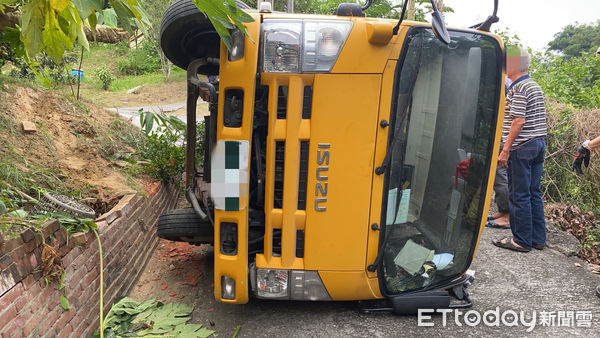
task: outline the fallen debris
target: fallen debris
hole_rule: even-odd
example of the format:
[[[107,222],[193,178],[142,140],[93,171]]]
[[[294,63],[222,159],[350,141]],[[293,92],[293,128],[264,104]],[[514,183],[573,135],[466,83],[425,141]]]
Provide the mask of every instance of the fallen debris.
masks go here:
[[[27,134],[31,134],[37,132],[37,130],[36,126],[33,122],[27,121],[22,121],[22,126],[23,132]]]

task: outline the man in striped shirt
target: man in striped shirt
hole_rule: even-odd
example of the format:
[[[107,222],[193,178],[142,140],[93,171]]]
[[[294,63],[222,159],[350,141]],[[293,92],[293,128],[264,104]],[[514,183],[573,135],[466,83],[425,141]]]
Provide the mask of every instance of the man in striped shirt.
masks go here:
[[[547,133],[546,114],[543,91],[538,84],[529,77],[528,72],[530,61],[530,56],[526,49],[519,46],[508,46],[506,68],[508,77],[513,81],[507,91],[505,113],[502,135],[503,147],[502,151],[498,158],[498,165],[508,168],[509,202],[510,225],[513,236],[492,241],[496,246],[517,251],[526,252],[530,251],[532,247],[539,250],[543,249],[546,239],[546,230],[541,189],[541,179],[546,146],[545,137]]]

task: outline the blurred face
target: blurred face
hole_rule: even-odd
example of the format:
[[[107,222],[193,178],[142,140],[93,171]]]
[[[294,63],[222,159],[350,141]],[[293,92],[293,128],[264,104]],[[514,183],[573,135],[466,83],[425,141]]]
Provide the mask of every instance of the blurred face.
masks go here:
[[[517,75],[520,74],[521,64],[521,57],[519,56],[507,56],[507,60],[506,64],[507,68],[507,77],[512,78]]]

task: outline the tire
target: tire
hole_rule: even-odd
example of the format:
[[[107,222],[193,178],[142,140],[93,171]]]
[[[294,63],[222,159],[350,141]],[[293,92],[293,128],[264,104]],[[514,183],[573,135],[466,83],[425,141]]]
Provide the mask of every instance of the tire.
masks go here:
[[[192,208],[170,210],[165,212],[160,215],[157,224],[157,233],[158,237],[169,240],[176,241],[186,242],[194,244],[212,244],[214,240],[214,229],[209,221],[201,219]]]
[[[178,0],[169,6],[162,18],[160,32],[160,45],[165,55],[172,63],[185,70],[191,61],[198,58],[205,57],[210,57],[219,58],[220,54],[220,39],[216,31],[207,17],[202,13],[199,10],[191,0]],[[209,65],[198,68],[198,73],[208,75],[217,75],[219,71],[218,65]],[[239,8],[244,9],[251,8],[239,0],[236,2]]]

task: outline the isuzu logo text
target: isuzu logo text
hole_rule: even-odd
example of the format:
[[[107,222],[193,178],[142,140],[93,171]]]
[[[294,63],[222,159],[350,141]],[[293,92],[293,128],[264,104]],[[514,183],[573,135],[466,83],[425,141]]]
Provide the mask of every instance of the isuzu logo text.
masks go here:
[[[326,143],[319,143],[317,151],[317,161],[316,178],[317,180],[315,190],[315,197],[316,195],[314,206],[315,210],[321,212],[326,210],[327,197],[328,187],[328,176],[327,176],[329,168],[330,152],[330,144]]]

